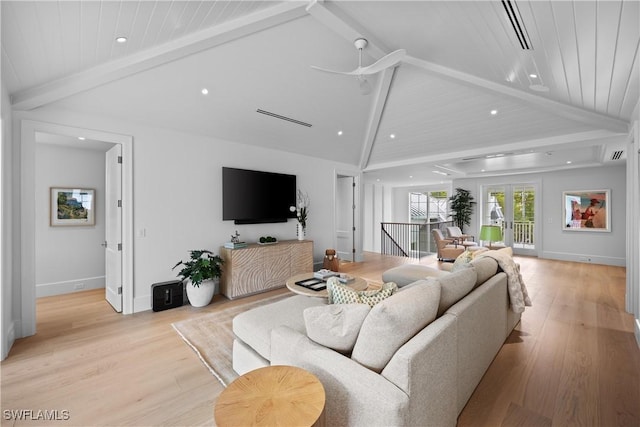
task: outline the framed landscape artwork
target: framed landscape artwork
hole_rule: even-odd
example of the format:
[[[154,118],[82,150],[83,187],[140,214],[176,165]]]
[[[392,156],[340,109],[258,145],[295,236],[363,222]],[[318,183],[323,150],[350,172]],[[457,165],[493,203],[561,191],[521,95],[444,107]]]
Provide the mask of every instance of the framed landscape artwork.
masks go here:
[[[595,190],[563,191],[563,230],[572,231],[587,231],[610,232],[610,221],[611,216],[610,207],[610,190],[607,189],[603,190]]]
[[[50,192],[50,226],[90,226],[95,225],[95,189],[51,187]]]

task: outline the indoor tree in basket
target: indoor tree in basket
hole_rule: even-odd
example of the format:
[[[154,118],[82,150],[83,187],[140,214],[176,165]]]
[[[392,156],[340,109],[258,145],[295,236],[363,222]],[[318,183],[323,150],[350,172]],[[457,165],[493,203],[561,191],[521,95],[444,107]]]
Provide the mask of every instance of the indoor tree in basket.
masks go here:
[[[181,265],[183,266],[178,275],[185,284],[189,301],[194,307],[203,307],[210,303],[214,293],[215,287],[213,279],[221,276],[223,259],[209,250],[190,250],[190,260],[186,261],[179,261],[172,269],[172,270]]]
[[[471,225],[471,217],[473,213],[473,207],[476,203],[469,190],[467,190],[460,188],[455,188],[455,194],[449,198],[450,204],[450,209],[453,214],[453,221],[455,226],[459,227],[461,231],[464,231],[464,225]]]

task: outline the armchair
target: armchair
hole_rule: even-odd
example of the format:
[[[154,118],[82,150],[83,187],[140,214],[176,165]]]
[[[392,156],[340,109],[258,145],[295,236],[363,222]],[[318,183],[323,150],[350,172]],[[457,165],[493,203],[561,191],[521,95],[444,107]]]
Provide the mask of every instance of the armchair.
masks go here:
[[[437,259],[441,261],[446,260],[454,260],[461,254],[465,251],[465,247],[461,245],[456,244],[456,240],[445,238],[442,233],[439,229],[432,229],[432,234],[437,247]]]
[[[458,243],[466,247],[469,246],[475,246],[478,244],[474,241],[474,236],[466,234],[463,234],[460,228],[456,226],[450,226],[446,227],[447,233],[449,238],[454,240]],[[467,240],[471,238],[471,241]]]

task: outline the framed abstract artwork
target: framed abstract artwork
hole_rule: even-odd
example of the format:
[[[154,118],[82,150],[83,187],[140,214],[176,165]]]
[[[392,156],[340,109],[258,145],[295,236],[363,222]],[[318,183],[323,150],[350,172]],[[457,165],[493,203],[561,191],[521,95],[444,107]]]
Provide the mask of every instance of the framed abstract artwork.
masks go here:
[[[611,232],[610,189],[604,190],[592,190],[564,191],[562,196],[563,210],[563,230],[570,231],[588,231]]]
[[[77,188],[50,187],[50,226],[91,226],[95,225],[95,189]]]

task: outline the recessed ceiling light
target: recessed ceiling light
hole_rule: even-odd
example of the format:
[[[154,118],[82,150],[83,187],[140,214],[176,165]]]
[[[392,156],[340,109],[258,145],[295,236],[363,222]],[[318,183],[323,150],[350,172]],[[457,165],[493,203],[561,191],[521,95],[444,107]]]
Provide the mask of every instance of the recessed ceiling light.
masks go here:
[[[203,95],[207,95],[209,92],[207,88],[203,88],[201,91],[201,92]]]
[[[395,139],[396,135],[394,134],[390,134],[390,138],[393,139]]]
[[[498,111],[494,109],[495,110],[491,110],[490,113],[492,115],[497,115]]]
[[[344,135],[343,134],[343,131],[341,130],[336,133],[340,136]]]
[[[481,172],[485,172],[486,170],[485,169],[481,169]]]
[[[566,161],[566,164],[571,164],[572,162],[573,161],[570,160]]]
[[[409,178],[412,179],[413,177],[413,175],[410,175]]]
[[[380,178],[377,178],[376,181],[379,182],[380,182]]]
[[[83,137],[81,137],[81,136],[77,138],[80,140],[84,140],[87,138]]]
[[[538,77],[537,74],[533,73],[532,73],[528,75],[530,76],[529,77],[534,79]]]
[[[126,38],[128,37],[121,36],[116,38],[116,42],[121,43],[126,43],[128,39]]]

